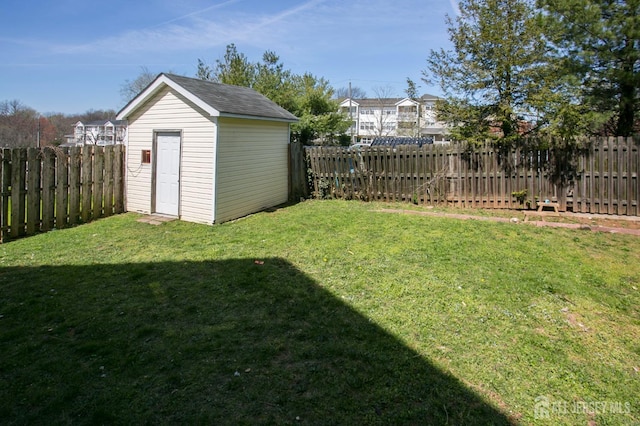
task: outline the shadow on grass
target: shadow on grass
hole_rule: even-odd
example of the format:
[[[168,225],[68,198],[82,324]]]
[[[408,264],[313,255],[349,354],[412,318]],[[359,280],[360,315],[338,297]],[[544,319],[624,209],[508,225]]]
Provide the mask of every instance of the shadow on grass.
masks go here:
[[[9,423],[78,423],[325,424],[509,424],[509,419],[455,379],[439,370],[384,330],[335,297],[283,259],[271,258],[258,265],[251,259],[220,261],[8,268],[0,269],[0,345],[0,418]]]

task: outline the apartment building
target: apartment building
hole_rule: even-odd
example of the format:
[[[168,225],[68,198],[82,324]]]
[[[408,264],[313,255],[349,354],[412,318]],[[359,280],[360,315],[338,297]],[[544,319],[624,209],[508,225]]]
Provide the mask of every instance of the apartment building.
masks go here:
[[[74,127],[74,139],[76,143],[95,145],[111,145],[124,143],[127,129],[127,122],[124,120],[99,120],[84,123],[79,120]]]
[[[435,102],[439,99],[431,95],[424,95],[417,99],[403,98],[372,98],[360,99],[346,98],[340,102],[340,110],[352,119],[352,125],[347,132],[351,135],[354,142],[370,143],[375,137],[431,137],[435,143],[448,142],[445,123],[437,122],[435,112]]]

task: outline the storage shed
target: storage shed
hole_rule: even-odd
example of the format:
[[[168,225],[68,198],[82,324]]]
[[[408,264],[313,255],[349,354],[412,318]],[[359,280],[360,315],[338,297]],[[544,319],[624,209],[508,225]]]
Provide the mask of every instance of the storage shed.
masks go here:
[[[126,206],[128,211],[174,216],[186,221],[211,224],[232,220],[286,202],[288,198],[288,146],[290,138],[290,124],[298,120],[295,116],[252,89],[222,84],[169,74],[160,74],[153,82],[119,112],[116,118],[128,121],[126,173]]]

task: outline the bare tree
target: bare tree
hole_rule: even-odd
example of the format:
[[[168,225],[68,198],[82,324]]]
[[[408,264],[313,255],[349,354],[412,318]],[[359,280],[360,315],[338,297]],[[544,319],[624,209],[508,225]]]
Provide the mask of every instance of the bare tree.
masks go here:
[[[381,137],[388,136],[394,132],[396,124],[395,113],[395,90],[390,86],[377,86],[372,88],[375,96],[376,109],[374,110],[375,124],[375,135]]]
[[[121,86],[120,93],[124,102],[127,103],[139,94],[143,90],[155,79],[156,75],[151,72],[146,66],[142,66],[140,74],[133,80],[125,80],[125,83]]]
[[[341,99],[348,98],[350,92],[352,99],[363,99],[367,97],[366,91],[358,86],[352,86],[349,93],[349,87],[342,87],[335,90],[334,95],[334,99]]]
[[[9,147],[28,147],[37,145],[38,113],[34,110],[24,105],[19,100],[12,100],[0,102],[0,146]]]
[[[54,145],[58,145],[65,142],[65,135],[70,134],[74,125],[78,121],[78,117],[73,115],[67,115],[60,113],[49,113],[45,115],[51,125],[55,130],[51,140],[47,139],[45,135],[41,135],[42,147],[49,144]]]

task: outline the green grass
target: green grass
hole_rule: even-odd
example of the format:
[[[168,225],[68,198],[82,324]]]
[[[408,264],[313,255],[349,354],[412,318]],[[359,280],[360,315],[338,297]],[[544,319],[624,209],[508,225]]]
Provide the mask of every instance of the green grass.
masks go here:
[[[7,424],[69,423],[88,424],[565,424],[640,424],[640,238],[625,235],[375,212],[388,205],[335,201],[311,201],[212,227],[175,221],[157,227],[136,222],[132,213],[0,245],[0,419]],[[538,396],[548,397],[550,419],[536,419],[534,408]]]

